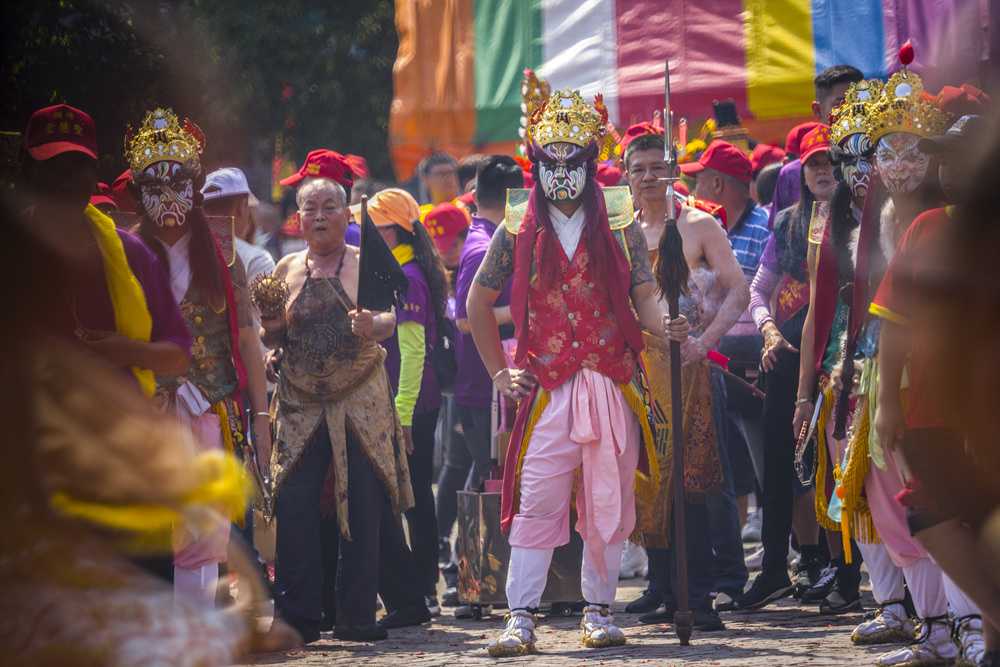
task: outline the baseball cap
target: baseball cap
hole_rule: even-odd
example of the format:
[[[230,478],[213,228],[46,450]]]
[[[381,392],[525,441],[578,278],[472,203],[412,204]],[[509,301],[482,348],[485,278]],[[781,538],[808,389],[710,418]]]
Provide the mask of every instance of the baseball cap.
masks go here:
[[[351,169],[355,178],[369,178],[370,172],[366,161],[363,157],[351,154],[346,154],[343,157]]]
[[[756,173],[768,165],[781,162],[785,155],[785,151],[778,147],[761,143],[757,143],[750,156],[750,160],[753,174]]]
[[[460,233],[470,225],[470,219],[465,210],[451,203],[446,202],[437,205],[426,215],[423,224],[432,238],[439,252],[444,253],[451,249]]]
[[[308,177],[317,178],[328,178],[349,187],[353,186],[354,174],[350,164],[343,155],[331,150],[322,149],[313,151],[308,154],[305,162],[299,172],[280,181],[279,185],[296,187],[304,179]]]
[[[620,142],[620,149],[623,155],[628,144],[635,138],[644,134],[657,134],[663,137],[664,133],[664,128],[654,126],[653,123],[647,121],[632,125],[626,131]]]
[[[816,127],[822,124],[817,121],[813,121],[794,126],[788,133],[786,138],[785,151],[799,157],[800,151],[800,145],[802,138]]]
[[[830,146],[830,127],[820,124],[812,130],[802,137],[800,144],[801,155],[800,160],[803,164],[814,154],[822,151],[825,152]]]
[[[387,188],[376,193],[368,200],[367,211],[374,224],[378,227],[397,225],[412,233],[414,222],[420,219],[420,210],[416,201],[410,193],[398,188]],[[350,211],[354,219],[360,222],[361,203],[350,207]]]
[[[113,198],[111,189],[106,183],[98,183],[93,194],[92,195],[89,203],[94,206],[103,205],[109,205],[114,206],[116,210],[119,208],[114,198]]]
[[[95,126],[91,117],[85,113],[67,105],[56,105],[36,111],[31,117],[25,135],[25,147],[30,156],[35,160],[44,161],[62,153],[74,151],[83,153],[94,159],[98,158]]]
[[[249,206],[254,207],[259,206],[259,201],[250,190],[245,174],[239,168],[225,167],[217,170],[209,174],[206,178],[205,184],[201,191],[205,201],[231,196],[247,194]]]
[[[948,129],[944,135],[920,139],[917,146],[920,151],[927,154],[936,154],[946,151],[966,152],[983,144],[988,135],[988,123],[985,118],[977,115],[965,115],[960,118]]]
[[[684,174],[693,175],[705,169],[711,169],[746,182],[750,182],[752,170],[750,160],[742,151],[733,144],[720,140],[714,140],[707,148],[696,162],[689,162],[680,164],[680,169]]]

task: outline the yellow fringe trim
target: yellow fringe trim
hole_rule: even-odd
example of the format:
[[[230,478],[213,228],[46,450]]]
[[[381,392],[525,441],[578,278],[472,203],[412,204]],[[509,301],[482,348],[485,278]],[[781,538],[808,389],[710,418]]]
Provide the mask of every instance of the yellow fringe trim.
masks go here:
[[[522,466],[528,443],[533,430],[551,399],[550,393],[539,386],[534,403],[524,429],[521,442],[519,445],[519,451],[515,474],[515,486],[514,511],[518,511],[519,505],[520,487]]]
[[[817,459],[817,468],[815,478],[815,506],[819,525],[828,530],[839,530],[839,523],[832,520],[828,515],[828,503],[826,499],[826,472],[827,462],[830,455],[827,447],[825,425],[830,417],[835,403],[832,384],[821,390],[820,397],[822,403],[816,427],[817,439],[816,455]]]
[[[647,411],[647,406],[640,392],[631,384],[616,383],[623,394],[629,407],[636,415],[640,424],[649,467],[649,477],[637,470],[635,480],[635,493],[648,502],[654,502],[659,492],[661,483],[661,474],[656,457],[655,442],[649,422],[649,415]]]
[[[218,417],[228,464],[233,468],[233,473],[243,489],[251,489],[255,486],[247,480],[245,468],[239,464],[239,460],[235,455],[235,446],[232,439],[232,434],[228,412],[224,400],[212,405],[212,410]],[[232,504],[231,511],[232,521],[241,529],[245,528],[245,519],[246,505],[245,498],[241,493],[240,502]]]

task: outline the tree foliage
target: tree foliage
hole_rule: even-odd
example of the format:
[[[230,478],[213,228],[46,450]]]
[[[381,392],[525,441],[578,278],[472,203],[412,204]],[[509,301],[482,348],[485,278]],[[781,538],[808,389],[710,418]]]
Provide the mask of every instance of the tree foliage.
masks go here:
[[[97,122],[105,176],[125,167],[121,149],[126,124],[138,125],[147,109],[166,105],[202,126],[207,138],[206,163],[267,162],[274,154],[276,138],[282,151],[300,164],[308,151],[322,147],[365,156],[375,176],[392,176],[387,149],[388,117],[392,96],[392,67],[398,46],[391,0],[294,0],[251,2],[232,0],[65,0],[58,2],[16,0],[0,9],[5,48],[1,66],[6,102],[0,112],[0,128],[22,132],[33,110],[63,101],[89,112]]]

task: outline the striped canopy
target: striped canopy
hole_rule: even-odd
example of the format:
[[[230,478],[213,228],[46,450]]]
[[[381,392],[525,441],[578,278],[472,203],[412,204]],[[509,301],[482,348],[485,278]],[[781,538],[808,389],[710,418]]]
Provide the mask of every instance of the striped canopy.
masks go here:
[[[926,90],[936,92],[943,85],[978,80],[980,64],[1000,56],[999,36],[990,33],[990,0],[396,0],[396,21],[400,44],[394,71],[394,98],[390,118],[390,150],[399,179],[410,177],[417,162],[432,150],[446,150],[454,154],[511,152],[518,137],[523,70],[530,68],[556,88],[579,88],[588,101],[601,92],[613,123],[622,128],[651,117],[663,104],[665,59],[670,58],[672,101],[677,115],[698,123],[712,115],[712,101],[732,99],[751,135],[762,140],[782,140],[790,125],[810,118],[814,76],[833,64],[851,64],[867,76],[882,78],[899,67],[897,51],[910,38],[917,54],[911,68],[924,77]]]

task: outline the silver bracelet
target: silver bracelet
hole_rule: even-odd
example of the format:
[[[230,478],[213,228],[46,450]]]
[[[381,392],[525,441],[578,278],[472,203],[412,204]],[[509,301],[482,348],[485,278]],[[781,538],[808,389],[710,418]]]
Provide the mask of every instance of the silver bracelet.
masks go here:
[[[805,403],[811,403],[813,399],[809,398],[800,398],[795,401],[794,405],[797,407]]]
[[[500,374],[508,370],[508,368],[507,367],[503,367],[493,375],[491,379],[493,383],[495,383],[497,378],[501,375]]]
[[[254,414],[255,418],[257,416],[263,416],[270,417],[270,416],[269,412],[255,412]]]

